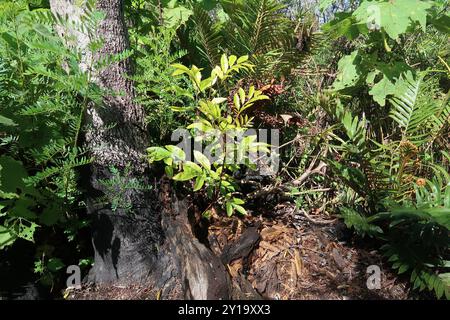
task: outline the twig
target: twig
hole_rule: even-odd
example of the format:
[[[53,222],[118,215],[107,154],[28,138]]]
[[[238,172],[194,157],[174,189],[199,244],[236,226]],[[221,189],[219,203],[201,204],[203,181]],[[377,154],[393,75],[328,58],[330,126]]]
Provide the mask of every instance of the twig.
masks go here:
[[[299,210],[306,218],[309,221],[315,224],[326,225],[334,223],[338,220],[337,219],[329,220],[316,220],[309,215],[304,209],[297,209],[298,208],[294,209],[294,211],[295,213],[295,210]]]
[[[315,163],[315,161],[314,160],[311,164],[301,176],[297,179],[292,181],[292,183],[293,185],[298,186],[302,184],[307,180],[309,176],[316,173],[324,175],[323,174],[322,170],[328,165],[322,161],[320,161],[319,165],[315,168],[313,170],[313,167]]]

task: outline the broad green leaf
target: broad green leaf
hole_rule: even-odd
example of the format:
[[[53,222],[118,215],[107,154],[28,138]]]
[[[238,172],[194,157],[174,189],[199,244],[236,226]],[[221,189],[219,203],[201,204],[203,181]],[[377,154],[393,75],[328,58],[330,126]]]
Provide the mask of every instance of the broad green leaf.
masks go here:
[[[248,214],[244,207],[243,207],[240,205],[236,204],[232,204],[233,208],[238,212],[243,215],[247,215]]]
[[[393,95],[396,91],[395,92],[396,87],[394,83],[389,79],[385,76],[383,74],[383,78],[380,81],[375,84],[369,92],[369,94],[373,96],[373,98],[380,106],[384,106],[385,105],[386,97],[389,95]]]
[[[151,162],[156,161],[160,161],[166,158],[170,158],[172,154],[170,151],[164,148],[160,147],[150,147],[146,149],[149,155],[149,158]]]
[[[22,238],[28,241],[34,242],[34,235],[35,231],[38,226],[36,223],[32,222],[25,222],[25,225],[23,222],[19,222],[18,227],[17,237]]]
[[[228,65],[228,60],[226,54],[223,54],[221,57],[221,67],[223,72],[225,73],[228,71],[229,63]]]
[[[392,64],[375,64],[376,71],[371,73],[366,79],[367,84],[371,85],[370,81],[376,82],[368,93],[373,96],[373,98],[380,106],[384,106],[388,96],[396,95],[398,93],[402,93],[403,91],[402,87],[404,86],[402,79],[401,81],[402,76],[408,72],[409,68],[407,65],[401,62],[397,62]],[[377,83],[375,79],[381,76],[381,78]]]
[[[211,210],[207,210],[203,212],[202,215],[204,218],[209,219],[211,218],[213,214]]]
[[[174,173],[173,167],[169,166],[166,166],[165,168],[165,172],[169,178],[172,178]]]
[[[250,86],[248,94],[248,99],[252,99],[255,93],[255,88],[254,86]]]
[[[56,272],[60,270],[65,267],[65,265],[62,261],[61,259],[57,258],[50,258],[47,264],[47,267],[50,272]]]
[[[237,57],[234,55],[231,55],[229,58],[229,64],[231,68],[236,62],[237,60]]]
[[[194,187],[193,191],[195,192],[199,190],[203,187],[205,180],[205,175],[199,175],[196,179],[194,186]]]
[[[189,68],[181,64],[177,63],[173,64],[171,66],[176,69],[179,70],[186,72],[189,72],[190,71]]]
[[[211,165],[209,159],[204,155],[200,152],[196,150],[194,150],[194,156],[195,160],[199,162],[203,167],[209,170],[211,169]]]
[[[218,97],[213,99],[210,101],[214,104],[220,104],[228,100],[226,99],[228,98]]]
[[[417,23],[422,27],[423,31],[425,31],[426,24],[427,10],[431,7],[431,3],[427,1],[415,0],[374,0],[372,1],[363,1],[355,11],[354,14],[359,23],[367,25],[368,24],[375,24],[382,28],[389,36],[391,38],[395,40],[402,34]]]
[[[246,95],[244,90],[241,88],[240,87],[238,91],[241,105],[243,105],[245,102]]]
[[[436,19],[433,19],[431,22],[434,27],[441,32],[443,32],[447,34],[450,34],[450,14],[446,14]]]
[[[234,209],[233,211],[232,203],[228,201],[226,203],[226,212],[228,217],[231,217],[233,213]]]
[[[203,80],[202,80],[199,85],[199,88],[201,92],[205,92],[204,91],[212,86],[212,82],[213,80],[212,78],[208,78]]]
[[[60,219],[63,215],[63,210],[61,210],[61,208],[63,204],[60,202],[56,202],[56,201],[51,203],[46,207],[45,207],[42,213],[38,216],[39,220],[39,223],[44,225],[47,226],[52,226],[56,224]]]
[[[164,23],[166,27],[174,29],[177,29],[182,25],[186,23],[193,12],[189,9],[185,7],[181,6],[176,6],[178,7],[170,8],[164,8],[163,15]]]
[[[360,75],[359,66],[361,59],[358,54],[359,54],[358,49],[349,55],[342,57],[338,63],[338,73],[336,79],[333,84],[333,88],[336,90],[341,90],[355,85],[359,80],[359,73]]]
[[[183,165],[185,171],[189,171],[189,170],[196,173],[197,174],[201,174],[203,172],[201,167],[195,163],[190,161],[185,161]]]
[[[234,204],[238,204],[238,205],[246,203],[241,199],[237,198],[233,198],[232,201]]]
[[[409,269],[409,265],[407,264],[402,264],[399,269],[398,272],[398,274],[401,274],[405,272]]]
[[[17,126],[17,124],[12,120],[8,118],[1,115],[0,116],[0,125],[9,126]]]
[[[187,125],[187,129],[196,129],[201,131],[206,132],[212,129],[212,126],[202,122],[196,122],[194,123],[193,123],[188,126]]]
[[[171,158],[167,158],[163,159],[163,162],[168,166],[172,166],[173,164],[173,159]]]
[[[185,160],[186,156],[185,152],[180,148],[176,146],[172,145],[166,145],[165,147],[171,154],[172,158],[173,158],[177,160]]]
[[[0,250],[4,249],[5,247],[10,245],[13,244],[17,237],[10,229],[0,225]]]
[[[239,97],[237,93],[235,93],[233,98],[233,102],[236,109],[239,110],[241,105],[240,102]]]
[[[185,112],[193,109],[189,107],[180,107],[176,106],[172,106],[169,108],[173,111],[178,112]]]
[[[36,196],[39,194],[35,188],[28,186],[24,183],[24,179],[28,177],[27,171],[21,162],[16,160],[11,157],[7,156],[0,156],[0,166],[2,169],[0,176],[0,184],[2,192],[14,194],[20,189],[22,192],[21,197],[25,193]]]
[[[219,66],[217,66],[212,70],[211,75],[211,77],[214,78],[216,76],[220,78],[218,79],[224,79],[225,76],[222,70]]]
[[[355,19],[350,12],[339,12],[335,14],[335,18],[331,21],[323,25],[322,28],[323,31],[329,34],[335,39],[340,38],[338,37],[345,36],[348,40],[353,40],[358,37],[360,33],[360,29],[356,23],[355,24]]]
[[[247,61],[248,61],[249,57],[248,55],[244,55],[244,56],[239,57],[237,61],[237,64],[241,64]]]
[[[175,175],[172,179],[176,181],[187,181],[192,179],[197,176],[198,176],[198,173],[190,169],[186,169],[186,167],[185,166],[185,170]]]

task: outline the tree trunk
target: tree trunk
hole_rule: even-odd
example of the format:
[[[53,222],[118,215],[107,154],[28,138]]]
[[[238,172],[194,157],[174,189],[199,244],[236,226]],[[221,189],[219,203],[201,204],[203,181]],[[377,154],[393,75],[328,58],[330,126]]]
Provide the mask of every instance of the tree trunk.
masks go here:
[[[225,299],[230,297],[230,281],[225,267],[211,251],[194,237],[188,217],[187,201],[178,201],[171,191],[168,183],[163,183],[163,191],[158,193],[159,187],[149,190],[145,188],[128,188],[119,185],[137,181],[142,185],[151,185],[148,164],[145,158],[145,149],[148,145],[147,130],[144,119],[145,115],[143,108],[134,102],[133,82],[128,77],[132,71],[131,61],[127,59],[110,65],[95,74],[95,79],[101,87],[116,93],[104,96],[104,106],[90,106],[86,115],[86,129],[83,143],[89,150],[94,160],[90,166],[86,186],[87,209],[92,217],[92,241],[95,254],[93,267],[88,278],[97,283],[119,283],[123,284],[149,281],[161,294],[161,298]],[[78,39],[77,47],[84,51],[85,59],[97,60],[112,54],[120,53],[129,48],[128,36],[123,13],[123,2],[119,0],[97,0],[96,7],[106,16],[99,26],[97,32],[104,40],[103,48],[92,57],[87,50],[88,38],[74,30],[65,30],[59,26],[58,32],[63,36],[68,33]],[[52,11],[75,21],[80,21],[84,10],[76,5],[74,0],[50,0]],[[122,175],[112,186],[108,184],[114,176],[112,167]],[[125,207],[113,210],[111,204],[114,200]],[[90,63],[83,61],[86,66]]]

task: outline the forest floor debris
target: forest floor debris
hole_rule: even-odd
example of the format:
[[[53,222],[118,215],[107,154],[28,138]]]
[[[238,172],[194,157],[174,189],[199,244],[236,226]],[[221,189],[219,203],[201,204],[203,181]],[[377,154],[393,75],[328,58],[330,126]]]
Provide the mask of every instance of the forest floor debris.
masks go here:
[[[410,292],[408,279],[400,277],[393,273],[380,254],[366,243],[349,235],[344,225],[339,220],[325,225],[316,225],[303,216],[296,216],[294,222],[286,221],[286,214],[278,212],[270,216],[266,215],[244,219],[236,217],[217,219],[209,228],[209,242],[212,250],[226,262],[231,278],[242,288],[255,291],[244,298],[256,298],[258,294],[265,299],[288,300],[294,299],[305,300],[327,299],[332,300],[375,299],[410,299],[415,297]],[[123,286],[91,286],[67,293],[67,299],[159,299],[158,291],[145,285]],[[367,286],[367,267],[373,265],[379,266],[381,270],[381,289],[369,290]],[[294,212],[293,204],[287,203],[276,208],[287,212]],[[274,220],[274,216],[284,218]],[[259,237],[255,236],[255,232],[259,232]]]

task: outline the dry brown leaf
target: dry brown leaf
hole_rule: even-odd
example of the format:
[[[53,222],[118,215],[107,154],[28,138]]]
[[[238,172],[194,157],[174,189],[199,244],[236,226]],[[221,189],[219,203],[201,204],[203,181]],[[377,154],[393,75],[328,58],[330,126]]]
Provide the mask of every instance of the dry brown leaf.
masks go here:
[[[266,228],[261,231],[261,236],[263,240],[268,241],[272,241],[280,236],[284,231],[282,228],[273,226],[275,227]]]
[[[259,244],[259,246],[267,250],[269,250],[273,252],[277,252],[277,254],[280,250],[280,249],[273,245],[272,245],[269,243],[265,241],[261,241]]]

